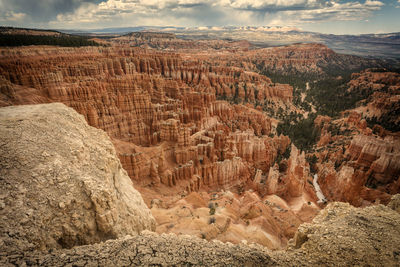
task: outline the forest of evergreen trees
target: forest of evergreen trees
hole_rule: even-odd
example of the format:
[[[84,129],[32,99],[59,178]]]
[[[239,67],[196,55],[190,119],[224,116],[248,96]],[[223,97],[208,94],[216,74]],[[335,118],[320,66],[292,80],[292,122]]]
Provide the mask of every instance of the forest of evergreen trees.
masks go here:
[[[315,113],[311,113],[307,119],[302,119],[297,122],[292,120],[289,115],[278,125],[277,130],[278,134],[283,134],[289,136],[292,141],[296,147],[304,151],[311,151],[313,146],[318,140],[320,135],[320,131],[314,127],[314,121],[317,115]]]
[[[88,37],[80,36],[75,36],[63,34],[58,36],[42,35],[29,35],[19,34],[13,35],[15,34],[0,34],[0,46],[16,46],[39,45],[51,45],[69,47],[94,46],[99,46],[100,44],[94,41],[88,40]]]

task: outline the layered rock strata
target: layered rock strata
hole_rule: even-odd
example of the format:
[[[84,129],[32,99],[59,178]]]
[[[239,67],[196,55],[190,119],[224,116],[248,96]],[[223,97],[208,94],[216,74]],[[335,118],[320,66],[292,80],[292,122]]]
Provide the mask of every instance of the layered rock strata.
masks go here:
[[[256,73],[225,66],[214,65],[194,58],[187,60],[176,54],[164,53],[129,47],[95,48],[91,47],[75,48],[36,47],[4,50],[0,60],[1,105],[56,102],[61,102],[73,108],[83,115],[90,125],[105,130],[113,140],[122,163],[131,178],[138,183],[149,181],[196,192],[201,186],[216,188],[241,183],[254,175],[253,166],[267,171],[273,162],[284,139],[272,139],[268,137],[272,130],[270,118],[249,106],[237,105],[233,106],[224,101],[215,101],[218,96],[233,97],[263,101],[270,99],[287,103],[292,97],[292,88],[287,85],[273,84],[270,79]]]
[[[322,190],[329,200],[334,201],[345,201],[357,206],[362,206],[377,202],[387,203],[390,199],[390,196],[399,192],[400,188],[400,159],[399,155],[400,143],[398,136],[392,133],[381,130],[386,133],[381,136],[373,134],[371,129],[366,126],[361,114],[352,111],[347,117],[331,122],[327,122],[323,128],[316,155],[319,157],[318,170],[319,182],[321,186]],[[329,128],[334,129],[329,132]]]
[[[398,115],[400,112],[400,73],[391,72],[384,70],[368,69],[359,73],[353,73],[351,78],[352,78],[348,85],[349,87],[349,91],[363,95],[365,99],[361,102],[356,110],[363,115],[363,117],[372,120],[373,122],[381,124],[392,131],[398,131],[400,128],[400,118]]]

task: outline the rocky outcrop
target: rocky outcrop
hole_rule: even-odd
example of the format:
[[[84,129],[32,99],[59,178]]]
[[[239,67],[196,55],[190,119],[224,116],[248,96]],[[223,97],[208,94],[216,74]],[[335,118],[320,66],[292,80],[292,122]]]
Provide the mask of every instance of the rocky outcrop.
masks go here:
[[[318,175],[322,190],[329,200],[334,201],[345,201],[357,206],[362,206],[367,205],[376,201],[386,203],[390,200],[390,195],[398,193],[400,188],[399,179],[400,173],[399,152],[400,144],[398,138],[389,135],[384,138],[372,135],[357,134],[349,142],[348,146],[343,143],[339,144],[339,149],[335,152],[330,151],[333,156],[324,165],[320,164]],[[324,153],[320,153],[321,158]],[[331,146],[336,148],[336,145]]]
[[[292,144],[291,147],[291,151],[289,159],[283,160],[274,166],[270,168],[269,172],[264,184],[258,186],[260,187],[259,191],[265,194],[276,194],[289,202],[293,201],[298,208],[309,201],[316,202],[316,196],[312,186],[312,177],[309,168],[308,163],[306,163],[305,153],[300,151]]]
[[[335,52],[325,45],[314,43],[303,43],[290,45],[257,49],[251,49],[245,52],[232,54],[224,54],[222,58],[220,54],[214,56],[219,60],[223,59],[231,64],[235,64],[235,66],[251,70],[265,71],[268,73],[274,73],[280,75],[289,75],[316,74],[320,76],[325,76],[330,71],[334,69],[339,70],[357,70],[366,66],[371,65],[380,66],[379,62],[355,56],[339,54]]]
[[[349,265],[369,266],[374,265],[395,266],[399,263],[400,231],[400,214],[382,205],[372,206],[364,209],[356,208],[344,203],[331,203],[310,223],[302,225],[297,232],[290,248],[285,251],[272,252],[258,245],[234,245],[217,241],[210,242],[191,236],[162,235],[146,232],[134,237],[127,237],[93,245],[77,247],[69,250],[58,250],[47,253],[37,252],[23,255],[17,251],[12,255],[0,258],[0,263],[5,266],[24,265],[39,266],[62,266],[67,264],[86,265],[181,265],[208,266],[313,266],[322,265],[326,266]]]
[[[385,139],[381,139],[371,136],[360,135],[354,137],[349,148],[348,152],[351,160],[354,160],[356,165],[365,169],[370,176],[367,182],[369,186],[375,186],[388,184],[399,178],[400,174],[400,141],[388,135]]]
[[[348,90],[354,94],[361,95],[362,100],[356,110],[362,114],[364,118],[371,120],[371,124],[379,123],[388,130],[395,132],[400,130],[400,119],[398,115],[400,111],[400,77],[399,73],[392,72],[382,69],[368,69],[359,73],[352,73],[352,79],[348,84],[349,88]]]
[[[118,266],[148,266],[152,265],[167,266],[261,266],[275,265],[271,258],[261,246],[253,246],[225,244],[219,241],[215,242],[209,242],[196,237],[188,236],[177,236],[173,234],[164,234],[160,235],[146,231],[140,235],[135,237],[128,236],[123,238],[89,246],[77,247],[71,250],[65,250],[55,251],[47,255],[38,253],[24,257],[18,254],[14,255],[14,259],[10,258],[0,258],[0,263],[4,266],[12,266],[12,264],[22,265],[28,261],[31,266],[61,266],[65,264],[85,265]]]
[[[240,51],[246,51],[253,46],[247,41],[238,41],[216,40],[194,40],[177,38],[175,34],[171,33],[147,32],[133,32],[125,35],[113,38],[107,40],[107,44],[111,45],[124,45],[140,47],[149,49],[166,50],[172,50],[187,51],[191,52],[196,51],[220,51],[227,50],[231,52]]]
[[[331,203],[310,223],[304,224],[300,226],[293,241],[292,246],[286,253],[279,253],[279,259],[286,260],[288,253],[291,257],[290,265],[307,265],[311,266],[322,265],[334,266],[355,265],[365,266],[370,265],[396,266],[400,259],[398,245],[400,241],[400,233],[399,214],[389,208],[382,205],[371,206],[363,209],[355,208],[345,203]]]
[[[2,253],[38,249],[45,250],[57,248],[68,248],[78,245],[90,244],[124,236],[137,234],[146,229],[155,230],[155,221],[150,211],[146,206],[140,194],[134,189],[131,181],[122,167],[109,137],[102,131],[87,125],[85,118],[61,103],[6,107],[0,109],[0,167],[1,198],[0,245]]]

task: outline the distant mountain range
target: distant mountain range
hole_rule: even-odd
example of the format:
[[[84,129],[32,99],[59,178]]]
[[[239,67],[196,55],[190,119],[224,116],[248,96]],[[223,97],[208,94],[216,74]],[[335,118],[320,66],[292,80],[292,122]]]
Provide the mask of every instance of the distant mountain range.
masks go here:
[[[253,27],[249,26],[241,27],[228,26],[222,27],[172,27],[167,26],[161,27],[140,26],[135,27],[107,28],[83,31],[71,30],[59,30],[62,32],[74,34],[117,35],[141,31],[150,31],[174,33],[180,38],[189,39],[220,39],[247,40],[259,46],[275,46],[286,45],[296,43],[322,43],[340,53],[356,55],[367,57],[393,59],[400,60],[400,32],[393,33],[377,34],[345,35],[324,34],[312,32],[302,31],[293,27]]]

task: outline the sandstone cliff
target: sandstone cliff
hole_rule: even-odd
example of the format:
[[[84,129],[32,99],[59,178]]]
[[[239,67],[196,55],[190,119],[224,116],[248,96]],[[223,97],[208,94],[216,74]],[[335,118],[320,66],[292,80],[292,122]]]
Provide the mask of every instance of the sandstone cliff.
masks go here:
[[[253,108],[253,104],[243,105],[233,105],[227,101],[217,100],[217,96],[228,100],[235,97],[241,101],[268,101],[291,104],[292,89],[289,85],[273,84],[269,78],[254,72],[209,61],[196,55],[189,56],[128,47],[95,48],[91,47],[75,48],[32,47],[5,50],[0,59],[0,105],[31,104],[54,102],[62,102],[82,114],[90,125],[104,130],[111,138],[122,165],[149,206],[153,199],[162,199],[171,210],[181,198],[193,192],[211,191],[225,189],[238,193],[248,189],[258,190],[260,182],[252,181],[258,169],[265,176],[279,155],[285,151],[291,141],[285,136],[271,136],[274,131],[271,118],[261,111]],[[270,229],[280,229],[279,221],[272,217],[267,224],[261,217],[254,221],[254,234],[250,237],[275,247],[282,247],[293,235],[295,226],[312,218],[294,218],[294,224],[286,224],[278,232]],[[243,220],[244,213],[240,213],[231,228],[227,227],[226,236],[235,231],[240,233],[223,239],[238,242],[245,236],[248,220]],[[180,231],[177,217],[173,216],[169,224],[177,225],[165,231]],[[163,209],[156,221],[164,225],[163,216],[171,212]],[[194,224],[183,224],[187,231],[194,231],[200,235]],[[269,233],[260,239],[258,233],[264,229]],[[224,221],[230,217],[228,213],[224,215]],[[270,208],[263,204],[261,208]],[[203,223],[209,225],[206,218]]]
[[[361,114],[351,112],[349,116],[333,121],[329,121],[322,127],[321,136],[315,155],[318,155],[319,161],[317,165],[317,171],[319,178],[319,182],[326,197],[331,201],[344,201],[357,206],[364,206],[376,202],[388,203],[390,196],[399,192],[400,186],[399,182],[400,168],[400,163],[399,150],[400,146],[399,139],[396,135],[389,135],[382,137],[372,134],[372,130],[365,125],[365,120],[362,120]]]
[[[248,50],[252,45],[247,41],[238,41],[216,40],[193,40],[177,38],[175,34],[170,33],[148,32],[134,32],[114,38],[108,39],[107,43],[113,45],[126,45],[150,49],[165,50],[170,50],[183,52],[204,51],[218,51],[229,50],[230,52]]]
[[[372,124],[379,123],[387,129],[395,132],[400,130],[400,74],[383,70],[369,69],[358,73],[352,73],[352,80],[348,83],[349,91],[355,94],[360,94],[364,97],[356,110],[364,116],[362,117],[370,119]]]
[[[238,43],[223,41],[196,42],[199,46],[190,48],[191,42],[168,35],[150,33],[131,35],[114,41],[113,47],[58,48],[50,47],[25,47],[2,50],[0,60],[0,106],[61,102],[81,113],[90,125],[103,130],[110,136],[122,165],[150,208],[152,202],[161,202],[163,207],[152,207],[159,232],[188,233],[237,243],[244,239],[257,242],[271,248],[283,248],[300,223],[310,221],[320,208],[312,184],[312,177],[306,155],[294,148],[288,159],[279,160],[291,143],[289,137],[275,135],[277,121],[262,111],[262,107],[277,109],[282,106],[288,113],[297,109],[292,103],[294,90],[291,85],[274,83],[271,79],[259,73],[263,69],[284,74],[300,73],[323,75],[327,65],[332,64],[340,68],[354,58],[354,67],[363,65],[362,59],[339,55],[325,46],[317,44],[302,44],[264,49],[247,50]],[[377,200],[387,204],[391,194],[399,192],[400,184],[398,177],[398,154],[394,149],[380,156],[381,149],[362,148],[350,135],[370,136],[379,131],[378,135],[363,141],[362,147],[372,147],[367,143],[384,143],[385,148],[390,146],[393,136],[377,126],[371,131],[359,112],[351,112],[347,117],[336,122],[320,117],[314,122],[322,129],[319,144],[317,169],[322,189],[330,201],[346,201],[359,206],[369,205]],[[353,90],[363,90],[373,84],[374,90],[381,95],[387,91],[397,95],[399,78],[377,74],[354,75]],[[216,224],[210,224],[208,202],[216,202],[220,205],[215,212]],[[127,43],[146,47],[153,43],[156,49],[129,47]],[[336,125],[343,134],[335,134],[331,127]],[[199,208],[194,199],[206,204]],[[211,42],[213,52],[205,51]],[[380,106],[388,99],[383,96]]]
[[[397,114],[399,83],[399,74],[383,70],[369,69],[358,73],[353,73],[351,81],[347,84],[349,92],[353,93],[355,99],[361,99],[358,103],[356,108],[342,112],[342,118],[334,120],[328,117],[318,116],[315,120],[315,124],[321,130],[321,135],[315,155],[319,157],[318,170],[319,180],[322,190],[330,201],[344,201],[357,206],[365,206],[375,202],[387,203],[392,195],[398,193],[400,189],[400,142],[399,135],[396,131],[398,118]]]
[[[185,180],[186,184],[181,186],[191,188],[196,181],[193,176],[197,173],[202,179],[201,185],[216,187],[246,180],[249,176],[247,169],[254,164],[267,170],[278,152],[276,147],[267,136],[272,130],[270,118],[261,112],[247,106],[233,106],[223,101],[216,101],[217,96],[234,97],[264,101],[271,99],[288,103],[292,97],[292,89],[289,85],[272,84],[268,78],[259,74],[225,66],[212,66],[195,58],[184,60],[177,54],[155,52],[142,49],[125,47],[103,48],[47,48],[36,47],[5,51],[0,60],[1,75],[0,80],[0,105],[60,102],[72,107],[84,116],[90,125],[105,130],[113,140],[122,163],[131,178],[140,181],[150,175],[151,160],[158,164],[160,160],[154,156],[163,149],[166,163],[163,172],[159,174],[160,182],[175,187],[177,180]],[[233,169],[231,163],[234,157],[240,157],[250,165]],[[190,165],[190,160],[201,159],[196,171],[181,167]],[[229,171],[217,181],[216,176],[222,169]],[[170,145],[162,147],[159,145],[166,142]],[[245,145],[250,144],[250,148],[241,148]],[[151,151],[146,147],[154,147]],[[234,133],[238,131],[247,133]]]
[[[139,193],[134,189],[131,181],[117,158],[115,150],[108,136],[101,130],[88,126],[83,117],[63,104],[62,103],[8,107],[0,109],[0,185],[1,195],[0,245],[2,254],[17,250],[21,251],[36,249],[46,250],[57,248],[69,248],[73,246],[94,243],[124,236],[128,234],[134,235],[146,229],[155,230],[154,219]]]
[[[326,75],[331,75],[337,73],[342,70],[358,70],[370,65],[377,66],[381,64],[377,61],[355,56],[339,54],[334,51],[325,45],[316,43],[302,43],[285,46],[272,47],[256,49],[250,49],[247,51],[239,51],[235,54],[231,53],[221,53],[215,54],[212,58],[219,61],[223,60],[231,65],[250,70],[264,71],[281,75],[305,75],[305,77],[322,77]]]

